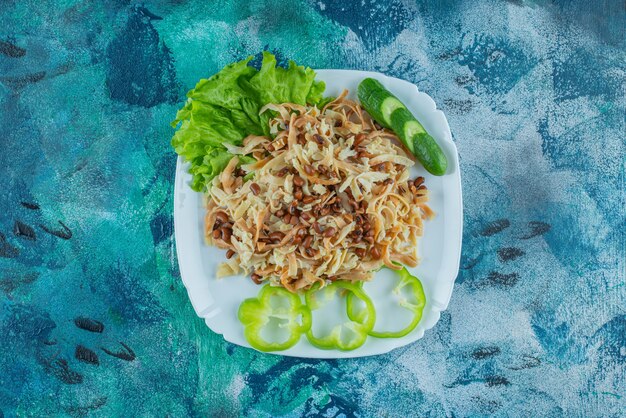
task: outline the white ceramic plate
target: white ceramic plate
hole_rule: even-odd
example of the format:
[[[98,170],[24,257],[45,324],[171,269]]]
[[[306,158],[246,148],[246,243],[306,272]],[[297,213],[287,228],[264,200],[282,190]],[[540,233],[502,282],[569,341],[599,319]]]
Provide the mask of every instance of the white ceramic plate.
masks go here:
[[[427,300],[422,319],[417,328],[404,337],[396,339],[378,339],[369,337],[364,345],[354,351],[322,350],[310,345],[305,336],[291,349],[275,353],[282,355],[315,358],[345,358],[382,354],[420,339],[439,319],[441,311],[447,309],[460,261],[462,232],[462,199],[458,156],[445,115],[437,109],[433,99],[409,82],[377,73],[347,70],[317,70],[318,78],[326,82],[326,94],[337,95],[345,88],[351,92],[350,98],[355,98],[357,87],[362,78],[372,77],[377,79],[401,100],[440,144],[448,159],[448,172],[442,177],[431,176],[418,163],[411,169],[411,177],[424,176],[430,192],[430,206],[436,213],[435,219],[425,223],[424,234],[419,244],[420,265],[410,271],[422,280]],[[257,295],[261,287],[256,285],[247,277],[231,277],[217,280],[215,274],[218,264],[225,260],[225,251],[205,245],[203,235],[204,212],[201,194],[192,191],[188,185],[191,179],[185,164],[179,156],[176,171],[174,206],[175,237],[181,275],[196,313],[204,319],[209,328],[234,344],[250,347],[244,337],[243,328],[237,317],[238,307],[243,300]],[[392,303],[388,303],[392,272],[383,268],[372,282],[365,284],[365,290],[374,301],[377,308],[376,330],[402,329],[396,322],[404,313],[395,311]],[[336,303],[336,320],[345,317],[345,311]],[[314,328],[324,320],[313,313]]]

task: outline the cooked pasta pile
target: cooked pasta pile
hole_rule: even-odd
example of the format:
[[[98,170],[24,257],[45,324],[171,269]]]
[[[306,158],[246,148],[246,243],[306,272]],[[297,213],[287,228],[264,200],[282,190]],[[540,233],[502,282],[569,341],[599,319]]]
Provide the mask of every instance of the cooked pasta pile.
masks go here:
[[[271,110],[278,115],[270,121],[270,131],[276,137],[247,136],[242,147],[229,146],[229,151],[236,155],[252,155],[257,162],[239,166],[239,157],[234,157],[220,176],[214,179],[207,196],[206,231],[207,240],[220,248],[227,249],[228,261],[219,266],[218,277],[246,273],[256,282],[283,286],[292,292],[307,288],[317,281],[338,280],[362,281],[371,279],[373,272],[382,266],[400,270],[398,263],[409,266],[417,266],[417,242],[423,231],[422,221],[432,217],[433,213],[427,204],[428,194],[423,178],[409,179],[409,168],[415,164],[412,155],[403,148],[394,134],[377,126],[358,104],[345,98],[345,92],[321,110],[287,103],[266,105],[260,112]]]

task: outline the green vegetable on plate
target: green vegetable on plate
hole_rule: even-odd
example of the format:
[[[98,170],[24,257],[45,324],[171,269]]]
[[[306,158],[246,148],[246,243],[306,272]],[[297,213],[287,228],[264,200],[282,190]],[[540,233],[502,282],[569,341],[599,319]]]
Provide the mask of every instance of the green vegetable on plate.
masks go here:
[[[300,339],[302,334],[308,331],[311,326],[311,313],[309,308],[302,303],[299,296],[283,288],[266,285],[261,290],[256,298],[248,298],[239,306],[238,317],[244,328],[244,336],[251,346],[260,351],[281,351],[293,347]],[[269,341],[262,335],[264,331],[270,332],[273,324],[287,336],[283,341]]]
[[[319,282],[312,286],[305,294],[306,305],[313,311],[321,309],[339,292],[345,291],[362,301],[365,305],[365,309],[357,316],[335,326],[327,335],[321,336],[314,335],[312,326],[306,333],[307,338],[311,344],[322,349],[338,349],[344,351],[348,351],[353,350],[363,345],[367,338],[368,334],[373,328],[376,318],[376,314],[373,303],[367,294],[358,286],[352,283],[345,281],[336,281],[319,290]]]
[[[238,314],[239,320],[244,326],[244,336],[251,346],[261,351],[280,351],[293,347],[300,339],[301,335],[305,334],[310,343],[320,349],[336,349],[344,351],[350,351],[360,347],[364,344],[368,336],[379,338],[402,338],[415,329],[421,320],[423,311],[426,304],[426,299],[422,285],[419,279],[404,268],[396,272],[400,279],[391,291],[399,300],[399,306],[412,312],[413,315],[409,324],[399,330],[385,331],[374,330],[376,319],[376,310],[373,302],[363,289],[362,283],[357,284],[346,281],[336,281],[321,288],[319,283],[314,284],[305,294],[305,303],[303,304],[298,294],[290,292],[284,288],[267,285],[263,287],[256,298],[246,299],[240,306]],[[312,311],[322,310],[334,297],[345,297],[347,320],[335,326],[325,335],[314,335]],[[288,333],[282,341],[269,341],[262,336],[265,328],[271,326],[272,319],[278,322],[277,327]],[[408,288],[409,298],[402,296],[404,288]]]
[[[213,178],[221,173],[233,156],[224,145],[224,143],[240,146],[247,135],[269,135],[269,127],[268,123],[271,113],[259,114],[260,108],[269,103],[287,103],[321,105],[329,100],[323,98],[325,83],[315,80],[315,73],[312,69],[299,66],[290,60],[288,68],[278,67],[275,56],[268,52],[264,52],[260,71],[248,65],[252,57],[226,66],[218,73],[207,79],[200,80],[193,89],[187,93],[187,102],[178,112],[171,127],[178,128],[171,141],[172,145],[177,153],[190,163],[189,171],[193,177],[191,188],[196,191],[205,191]]]
[[[432,136],[426,131],[422,125],[411,113],[401,101],[390,92],[378,81],[372,78],[366,78],[358,85],[358,96],[362,106],[381,126],[391,129],[396,133],[406,147],[413,153],[428,172],[440,176],[446,173],[447,167],[447,159],[441,148]]]
[[[396,331],[377,331],[373,329],[369,332],[369,335],[378,338],[399,338],[408,334],[416,328],[422,317],[423,310],[426,304],[426,299],[422,285],[418,278],[410,274],[406,267],[396,272],[399,276],[399,280],[392,292],[399,300],[399,305],[413,313],[412,321],[405,327]],[[357,309],[354,299],[354,294],[351,293],[347,295],[346,305],[348,317],[353,320],[357,320],[363,316],[368,314],[368,309]],[[402,288],[408,287],[411,296],[414,300],[410,301],[405,297],[402,296]]]

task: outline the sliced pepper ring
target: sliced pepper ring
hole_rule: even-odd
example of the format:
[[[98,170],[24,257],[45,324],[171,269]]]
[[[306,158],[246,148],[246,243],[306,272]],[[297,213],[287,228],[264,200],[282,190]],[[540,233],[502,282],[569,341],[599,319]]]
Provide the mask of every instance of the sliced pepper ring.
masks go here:
[[[398,305],[413,312],[413,317],[410,323],[403,329],[396,331],[376,331],[373,329],[369,331],[369,335],[378,338],[399,338],[409,334],[412,330],[416,328],[422,317],[423,310],[426,303],[426,299],[422,285],[418,278],[410,274],[406,268],[395,272],[401,277],[398,283],[391,292],[396,295],[400,300]],[[348,317],[354,320],[357,320],[367,314],[368,308],[356,311],[352,293],[347,295],[346,306]],[[417,303],[411,303],[406,298],[401,295],[401,290],[408,286]]]
[[[248,298],[239,306],[238,317],[244,327],[244,336],[251,346],[258,350],[266,352],[285,350],[295,345],[299,340],[302,334],[311,328],[311,313],[309,308],[301,302],[300,297],[283,288],[266,285],[261,290],[256,298]],[[288,330],[289,334],[286,340],[282,342],[276,342],[268,341],[261,336],[261,332],[273,318],[283,322],[277,326]],[[271,306],[271,297],[276,297],[281,302],[276,306]],[[301,322],[297,321],[301,317]]]
[[[365,309],[358,315],[341,324],[335,325],[328,335],[322,337],[318,337],[313,334],[312,326],[305,334],[311,344],[322,349],[338,349],[344,351],[354,350],[364,344],[367,338],[368,334],[373,328],[376,318],[374,306],[371,300],[363,290],[358,286],[352,283],[345,281],[337,281],[323,287],[326,297],[321,301],[319,283],[314,284],[305,294],[306,305],[313,311],[322,308],[338,291],[343,290],[347,291],[349,295],[360,299],[365,305]],[[341,335],[346,332],[352,333],[352,338],[346,341]]]

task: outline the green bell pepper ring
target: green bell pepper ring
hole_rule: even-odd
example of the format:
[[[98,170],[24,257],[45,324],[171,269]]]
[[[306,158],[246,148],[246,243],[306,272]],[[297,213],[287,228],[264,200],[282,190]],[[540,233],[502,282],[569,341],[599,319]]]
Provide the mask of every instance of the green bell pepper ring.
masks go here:
[[[358,316],[334,327],[328,335],[319,337],[314,335],[311,327],[307,332],[306,335],[310,343],[315,346],[322,349],[338,349],[344,351],[348,351],[353,350],[363,345],[367,338],[368,334],[373,328],[375,321],[375,310],[372,302],[365,292],[356,285],[346,281],[337,281],[325,286],[323,290],[319,290],[319,283],[315,283],[305,294],[306,305],[313,311],[322,308],[338,291],[343,290],[364,302],[365,308]],[[322,300],[321,294],[323,291],[326,297]],[[344,338],[346,334],[350,335],[349,340]]]
[[[285,350],[295,345],[299,340],[302,334],[311,328],[311,313],[309,308],[301,302],[300,297],[283,288],[266,285],[261,290],[256,298],[248,298],[239,306],[238,317],[244,328],[244,335],[249,344],[254,348],[263,352]],[[269,323],[272,318],[281,322],[277,327],[287,330],[289,334],[286,340],[281,342],[268,341],[261,336],[261,332]],[[272,300],[279,303],[272,304]],[[301,317],[301,322],[297,321]]]
[[[422,317],[423,310],[426,303],[426,299],[422,285],[418,278],[410,274],[406,268],[396,272],[400,277],[398,284],[393,288],[392,293],[399,297],[399,305],[413,312],[413,317],[410,323],[404,328],[398,331],[376,331],[372,329],[368,335],[378,338],[399,338],[409,334],[412,330],[416,328]],[[366,314],[367,308],[356,312],[352,293],[347,296],[346,304],[347,314],[349,318],[356,320]],[[406,298],[401,296],[401,290],[408,286],[417,303],[411,303]]]

